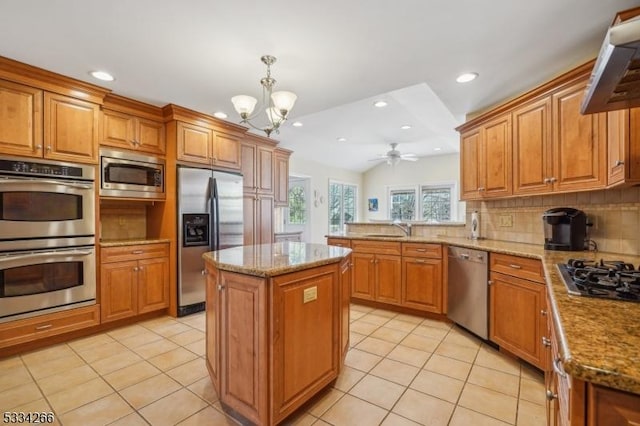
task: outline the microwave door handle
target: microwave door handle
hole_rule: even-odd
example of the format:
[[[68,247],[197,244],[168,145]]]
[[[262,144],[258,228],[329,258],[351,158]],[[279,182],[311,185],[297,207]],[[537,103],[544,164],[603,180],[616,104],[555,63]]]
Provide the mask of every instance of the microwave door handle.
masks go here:
[[[50,257],[54,256],[57,257],[80,256],[88,256],[94,253],[91,251],[81,251],[61,252],[51,251],[49,252],[43,252],[33,253],[22,255],[15,255],[4,256],[0,257],[0,263],[4,262],[42,257]]]
[[[85,189],[92,189],[94,184],[88,183],[70,182],[54,180],[34,179],[16,179],[6,178],[0,180],[0,183],[21,184],[31,184],[35,183],[42,184],[61,185],[70,187],[74,188]]]

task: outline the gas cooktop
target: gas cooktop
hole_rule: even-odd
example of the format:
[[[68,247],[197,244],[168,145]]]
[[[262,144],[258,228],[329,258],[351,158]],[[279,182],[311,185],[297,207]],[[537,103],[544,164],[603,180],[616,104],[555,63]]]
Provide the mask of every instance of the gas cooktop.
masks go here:
[[[581,259],[569,259],[568,263],[561,263],[557,265],[569,294],[610,299],[640,302],[640,270],[635,268],[632,264],[616,260],[603,260],[597,261]]]

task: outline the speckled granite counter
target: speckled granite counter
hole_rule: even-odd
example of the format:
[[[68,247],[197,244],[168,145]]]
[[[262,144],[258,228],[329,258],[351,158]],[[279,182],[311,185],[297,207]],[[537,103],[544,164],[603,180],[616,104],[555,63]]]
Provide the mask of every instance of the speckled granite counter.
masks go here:
[[[154,239],[137,239],[115,240],[100,240],[99,245],[102,247],[116,247],[134,245],[150,244],[159,243],[166,243],[170,242],[170,239],[156,238]]]
[[[640,263],[640,256],[630,256],[616,253],[545,251],[542,246],[491,240],[471,240],[464,238],[440,237],[373,237],[361,234],[347,234],[329,235],[337,238],[436,243],[446,244],[526,257],[541,259],[544,266],[553,317],[559,336],[560,352],[563,356],[563,364],[565,371],[575,378],[634,393],[640,395],[640,303],[608,300],[569,295],[556,268],[557,263],[566,262],[568,258],[602,259],[617,259],[632,263],[637,267]]]
[[[350,253],[350,249],[329,246],[322,244],[313,244],[294,242],[282,242],[280,243],[251,246],[243,246],[205,253],[202,258],[213,263],[217,269],[261,277],[270,277],[323,265],[337,263]]]

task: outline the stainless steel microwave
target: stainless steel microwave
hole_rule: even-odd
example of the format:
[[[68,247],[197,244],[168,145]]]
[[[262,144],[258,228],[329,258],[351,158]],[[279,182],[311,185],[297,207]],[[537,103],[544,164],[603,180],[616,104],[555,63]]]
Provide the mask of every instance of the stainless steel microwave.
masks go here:
[[[165,199],[165,164],[164,160],[149,156],[123,151],[101,148],[100,153],[101,177],[99,195],[106,197]]]

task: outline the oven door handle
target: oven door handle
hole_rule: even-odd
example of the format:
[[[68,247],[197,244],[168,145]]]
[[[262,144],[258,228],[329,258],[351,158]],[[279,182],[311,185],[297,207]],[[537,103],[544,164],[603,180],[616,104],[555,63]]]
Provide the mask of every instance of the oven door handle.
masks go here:
[[[85,189],[93,189],[93,184],[89,183],[71,182],[54,180],[32,179],[15,179],[7,178],[0,180],[0,183],[19,184],[31,184],[35,183],[42,184],[61,185],[70,187],[74,188]]]
[[[0,263],[3,262],[35,258],[40,257],[49,257],[54,256],[58,257],[79,256],[85,256],[92,255],[94,251],[69,251],[65,252],[53,251],[47,252],[41,252],[22,255],[12,255],[4,257],[0,257]]]

